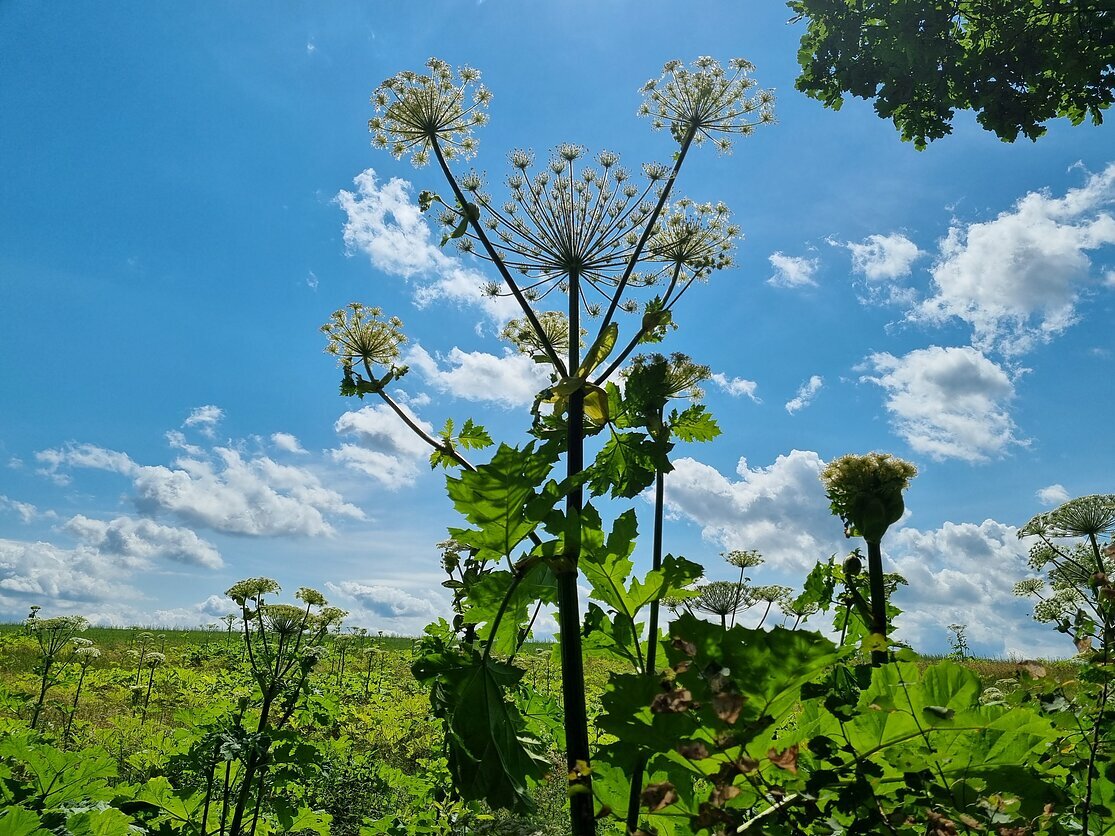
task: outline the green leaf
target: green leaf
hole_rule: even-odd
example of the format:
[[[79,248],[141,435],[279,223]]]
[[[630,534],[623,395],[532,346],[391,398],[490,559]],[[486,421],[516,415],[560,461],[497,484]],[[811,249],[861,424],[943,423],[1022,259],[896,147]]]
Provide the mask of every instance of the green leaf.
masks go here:
[[[596,424],[605,424],[609,419],[609,409],[607,393],[601,387],[586,383],[583,405],[586,418]]]
[[[276,805],[276,817],[282,833],[294,833],[310,831],[315,832],[323,836],[330,836],[332,817],[329,813],[315,811],[307,807],[300,807],[295,810],[286,808],[285,805]]]
[[[52,832],[40,826],[41,819],[37,813],[19,806],[10,806],[0,813],[0,836],[48,836]]]
[[[483,625],[478,629],[478,636],[485,641],[492,640],[492,652],[498,655],[510,655],[518,645],[520,630],[524,629],[529,617],[531,607],[537,602],[556,603],[556,581],[552,571],[546,563],[540,562],[533,566],[510,594],[510,600],[497,628],[497,634],[492,638],[491,629],[502,602],[511,588],[514,576],[512,572],[502,570],[487,573],[468,587],[467,596],[464,601],[466,622]]]
[[[70,815],[66,820],[67,831],[74,836],[133,836],[134,832],[132,828],[133,819],[119,810],[112,808],[83,811]]]
[[[704,405],[696,404],[689,407],[680,413],[675,410],[671,412],[669,419],[670,429],[674,436],[684,442],[707,442],[719,436],[721,431],[716,421],[708,412]]]
[[[100,749],[92,748],[76,752],[63,752],[44,743],[36,743],[25,737],[11,736],[0,742],[0,757],[10,758],[20,763],[25,773],[30,799],[34,799],[34,806],[44,810],[49,810],[77,802],[108,801],[114,793],[108,785],[109,780],[116,777],[115,759]]]
[[[703,682],[704,671],[719,666],[744,700],[740,719],[756,719],[766,716],[776,721],[796,704],[801,685],[811,680],[841,656],[841,651],[830,641],[817,633],[776,627],[769,631],[746,629],[738,625],[725,632],[720,626],[685,613],[670,625],[671,636],[688,643],[696,650],[687,671],[676,678],[679,684],[691,685],[694,692],[708,688]],[[670,648],[671,664],[687,658],[676,644]]]
[[[668,597],[687,597],[690,592],[685,588],[702,577],[704,570],[701,565],[682,557],[668,554],[663,558],[660,569],[649,571],[643,580],[633,579],[629,587],[629,603],[638,609],[653,601]]]
[[[618,323],[612,321],[602,330],[596,340],[586,353],[575,375],[582,380],[587,380],[588,376],[606,360],[613,350],[618,339],[619,330]]]
[[[582,511],[583,528],[580,566],[585,578],[591,585],[591,597],[607,605],[619,615],[633,621],[637,605],[628,597],[626,585],[633,566],[630,556],[634,550],[637,534],[637,518],[633,509],[629,509],[617,518],[608,537],[604,539],[599,512],[589,503]]]
[[[595,496],[609,494],[614,498],[619,497],[630,498],[636,496],[655,482],[656,468],[662,465],[665,458],[660,447],[642,432],[633,431],[624,433],[614,433],[596,456],[589,481],[589,486]],[[672,469],[667,464],[665,471]]]
[[[454,786],[465,800],[483,800],[492,807],[527,810],[533,807],[527,781],[541,779],[549,769],[549,763],[542,753],[542,745],[527,733],[525,723],[516,706],[506,698],[506,689],[522,678],[523,670],[474,653],[441,661],[431,695],[431,703],[437,715],[445,720],[447,753]],[[439,666],[426,663],[427,674]]]
[[[632,622],[626,618],[611,619],[600,606],[589,601],[584,621],[583,651],[590,655],[604,655],[609,656],[637,670],[642,670],[643,661],[636,645],[636,634]]]
[[[472,419],[467,419],[464,424],[457,438],[458,443],[466,449],[483,449],[492,445],[494,442],[483,426],[474,423]]]
[[[455,507],[477,530],[453,530],[451,535],[464,545],[488,551],[500,556],[510,555],[517,545],[533,530],[544,515],[561,497],[557,490],[538,492],[535,488],[552,469],[555,460],[537,453],[532,442],[520,450],[502,443],[491,461],[459,476],[447,478],[447,491]]]
[[[199,817],[205,800],[200,792],[174,789],[166,777],[160,776],[148,780],[139,790],[136,795],[136,800],[153,806],[159,810],[158,821],[170,821],[172,829],[177,829]]]

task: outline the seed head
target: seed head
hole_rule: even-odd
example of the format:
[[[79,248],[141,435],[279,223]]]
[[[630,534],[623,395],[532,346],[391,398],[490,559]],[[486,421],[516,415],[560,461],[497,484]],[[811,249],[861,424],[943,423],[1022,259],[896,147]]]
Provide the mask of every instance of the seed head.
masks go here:
[[[281,636],[293,636],[303,631],[307,627],[306,612],[300,608],[286,604],[269,604],[262,607],[262,613],[268,628]]]
[[[520,353],[535,356],[545,356],[546,350],[533,327],[525,318],[510,320],[501,332],[501,337],[514,345]],[[558,311],[546,311],[539,313],[536,317],[545,335],[546,341],[558,355],[566,355],[569,347],[569,323],[565,313]],[[581,328],[581,338],[586,334],[588,330]]]
[[[629,366],[622,373],[627,380],[629,393],[641,400],[663,403],[667,400],[677,398],[700,399],[704,394],[699,384],[711,376],[711,367],[695,363],[685,354],[673,353],[668,360],[660,353],[633,356]]]
[[[689,602],[698,610],[722,617],[733,614],[743,607],[748,606],[753,602],[748,600],[747,591],[740,588],[737,584],[726,581],[713,581],[697,588],[698,595]]]
[[[1035,594],[1041,590],[1045,585],[1044,579],[1039,578],[1028,578],[1014,584],[1013,589],[1014,595],[1020,597],[1027,597]]]
[[[722,553],[721,556],[731,565],[737,568],[743,569],[752,568],[761,564],[764,560],[761,554],[756,550],[734,550],[727,553]]]
[[[264,577],[257,577],[239,581],[227,590],[225,594],[243,607],[247,601],[258,601],[264,595],[280,591],[281,587],[275,580]]]
[[[301,587],[296,594],[296,598],[304,602],[309,606],[325,606],[327,601],[322,593],[311,588]]]

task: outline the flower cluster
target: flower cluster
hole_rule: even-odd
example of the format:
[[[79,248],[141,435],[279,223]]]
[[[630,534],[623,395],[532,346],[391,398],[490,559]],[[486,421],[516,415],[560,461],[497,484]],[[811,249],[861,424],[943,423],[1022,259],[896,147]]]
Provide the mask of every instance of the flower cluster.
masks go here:
[[[1046,538],[1097,537],[1115,532],[1115,495],[1091,495],[1072,499],[1053,510],[1033,517],[1019,532],[1019,536],[1037,535]]]
[[[697,144],[710,139],[722,153],[731,151],[731,134],[750,135],[756,126],[774,123],[773,105],[774,97],[770,90],[752,90],[757,83],[749,76],[754,66],[744,59],[731,59],[727,71],[713,58],[702,56],[689,69],[680,61],[670,61],[664,66],[662,76],[647,82],[643,88],[645,99],[639,110],[640,115],[649,116],[656,130],[667,126],[679,144],[689,137]]]
[[[398,317],[382,318],[384,312],[378,307],[368,307],[358,302],[352,302],[346,308],[334,312],[327,323],[321,326],[320,331],[329,339],[325,351],[337,357],[340,364],[348,369],[356,362],[388,366],[399,356],[399,346],[407,341],[402,331],[403,323]]]
[[[901,518],[904,508],[902,494],[918,471],[913,464],[888,454],[875,452],[864,455],[846,455],[830,462],[820,474],[833,513],[844,521],[847,536],[861,536],[869,542],[879,543],[889,526]]]
[[[524,318],[517,318],[509,321],[501,332],[501,338],[509,342],[521,353],[536,357],[543,363],[546,359],[546,348],[533,326]],[[569,347],[569,325],[567,316],[561,311],[543,311],[536,316],[545,339],[545,343],[561,356],[567,355]],[[581,339],[587,334],[587,330],[582,328],[580,332]],[[578,341],[583,345],[583,338]]]
[[[481,73],[469,67],[459,68],[456,79],[449,63],[432,57],[426,63],[428,74],[403,71],[384,81],[373,93],[371,100],[377,114],[369,121],[373,146],[389,150],[397,159],[409,153],[412,163],[418,167],[428,164],[431,149],[448,159],[458,155],[467,157],[475,153],[476,143],[472,130],[487,123],[486,107],[492,98],[490,91],[478,83]]]
[[[604,150],[595,158],[599,167],[579,165],[586,152],[582,146],[566,143],[556,147],[547,167],[533,173],[534,155],[520,149],[509,155],[513,173],[506,179],[511,198],[498,207],[483,189],[482,178],[474,172],[462,177],[461,186],[484,217],[484,226],[493,233],[492,247],[505,266],[528,277],[529,282],[521,289],[530,301],[540,300],[555,288],[566,289],[566,282],[574,273],[606,299],[610,297],[605,288],[614,287],[636,253],[642,233],[655,208],[648,197],[668,172],[662,165],[644,165],[645,183],[636,186],[627,170],[618,165],[619,155]],[[490,260],[487,249],[476,246],[477,237],[471,230],[457,238],[459,248]],[[460,209],[447,209],[439,219],[448,228],[457,227],[462,217]],[[500,293],[497,285],[488,292]]]
[[[687,355],[675,352],[668,359],[660,354],[638,355],[632,358],[628,367],[623,370],[622,375],[627,380],[629,392],[639,400],[652,400],[662,402],[674,398],[699,400],[704,394],[699,385],[711,376],[710,366],[695,363]]]
[[[730,213],[724,203],[708,203],[700,204],[684,199],[676,202],[670,211],[656,225],[649,242],[649,251],[652,259],[687,269],[696,278],[705,278],[713,271],[731,266],[733,242],[740,232],[739,227],[729,223]]]

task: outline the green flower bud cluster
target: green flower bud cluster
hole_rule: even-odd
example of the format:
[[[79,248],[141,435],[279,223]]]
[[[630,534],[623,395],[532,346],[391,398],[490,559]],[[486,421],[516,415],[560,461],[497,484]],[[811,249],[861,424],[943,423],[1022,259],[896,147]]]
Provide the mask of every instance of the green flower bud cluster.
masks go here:
[[[844,521],[846,536],[860,536],[870,543],[879,543],[889,526],[900,519],[905,509],[902,493],[917,473],[916,466],[889,454],[872,452],[866,455],[845,455],[829,463],[820,474],[832,512]]]

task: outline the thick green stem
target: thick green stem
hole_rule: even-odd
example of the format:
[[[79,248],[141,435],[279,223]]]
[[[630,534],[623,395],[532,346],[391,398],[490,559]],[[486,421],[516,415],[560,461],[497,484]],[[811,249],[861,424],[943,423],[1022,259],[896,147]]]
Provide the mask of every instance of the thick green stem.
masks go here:
[[[33,710],[30,726],[32,730],[36,729],[37,725],[45,699],[45,695],[50,686],[50,681],[49,676],[53,661],[52,657],[48,657],[43,659],[43,670],[39,694]]]
[[[591,780],[587,714],[577,582],[581,543],[581,514],[583,507],[583,488],[579,484],[567,495],[566,510],[565,553],[562,568],[556,573],[562,671],[563,709],[567,743],[567,763],[570,775],[570,801],[571,833],[575,836],[594,836],[595,826]],[[578,390],[569,397],[567,419],[567,476],[571,481],[584,470],[584,391]],[[579,276],[575,271],[570,274],[568,314],[571,335],[579,334],[580,306]],[[579,347],[577,339],[569,339],[568,367],[575,370],[579,365]]]
[[[652,571],[661,570],[663,537],[664,497],[664,471],[660,468],[656,471],[652,558]],[[633,769],[630,787],[626,828],[627,834],[634,834],[637,830],[643,777],[647,760],[645,755],[639,755]],[[653,678],[657,676],[657,656],[659,626],[660,600],[656,598],[650,604],[646,666],[645,671],[646,675]]]
[[[872,633],[880,635],[885,639],[887,634],[887,622],[885,586],[882,567],[881,546],[879,542],[872,542],[868,541],[868,562],[871,602],[872,623],[871,628]],[[886,663],[889,655],[885,649],[872,650],[872,666],[878,666]]]

